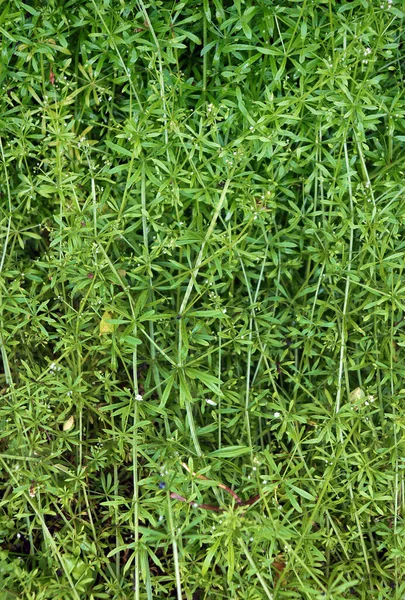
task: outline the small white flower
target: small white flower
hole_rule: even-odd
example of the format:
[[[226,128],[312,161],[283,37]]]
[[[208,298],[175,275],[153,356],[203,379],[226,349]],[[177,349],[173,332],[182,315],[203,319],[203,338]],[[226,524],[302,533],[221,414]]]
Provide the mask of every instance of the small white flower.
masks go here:
[[[281,413],[279,412],[275,412],[274,414],[274,418],[279,418],[281,415]]]
[[[143,399],[143,396],[142,395],[138,393],[138,394],[135,395],[135,400],[140,401],[144,400]]]
[[[209,398],[207,398],[206,397],[205,402],[210,405],[215,406],[217,405],[216,402]]]

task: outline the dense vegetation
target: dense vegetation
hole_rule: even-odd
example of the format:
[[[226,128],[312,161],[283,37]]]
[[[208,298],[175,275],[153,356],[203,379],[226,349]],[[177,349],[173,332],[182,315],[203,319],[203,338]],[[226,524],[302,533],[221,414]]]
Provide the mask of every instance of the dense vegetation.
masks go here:
[[[405,193],[404,10],[402,0],[301,0],[297,1],[247,0],[4,0],[0,7],[1,54],[0,69],[0,340],[2,364],[0,375],[0,595],[1,599],[271,599],[401,599],[405,597],[404,457]]]

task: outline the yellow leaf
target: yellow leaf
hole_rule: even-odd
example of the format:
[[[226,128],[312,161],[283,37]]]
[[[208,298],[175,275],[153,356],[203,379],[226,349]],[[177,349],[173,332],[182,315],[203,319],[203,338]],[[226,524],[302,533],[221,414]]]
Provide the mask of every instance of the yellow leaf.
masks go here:
[[[357,387],[357,388],[351,391],[349,397],[349,399],[353,409],[357,411],[365,397],[365,392],[359,387]]]
[[[74,425],[74,417],[72,414],[64,424],[63,427],[63,431],[69,431]]]
[[[113,333],[114,331],[114,324],[110,323],[106,321],[113,318],[112,317],[111,312],[105,311],[100,322],[100,329],[99,333],[100,335]]]
[[[355,402],[364,398],[365,396],[365,394],[363,390],[359,387],[356,388],[356,389],[350,392],[350,400],[351,402]]]

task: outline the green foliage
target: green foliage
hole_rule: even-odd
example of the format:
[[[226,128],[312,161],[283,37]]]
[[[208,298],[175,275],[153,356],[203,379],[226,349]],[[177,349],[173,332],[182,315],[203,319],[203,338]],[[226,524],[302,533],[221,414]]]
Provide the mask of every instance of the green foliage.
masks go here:
[[[399,0],[272,2],[268,0],[125,0],[14,0],[1,3],[0,120],[0,344],[2,364],[0,375],[0,581],[1,599],[188,599],[399,599],[405,597],[404,478],[405,423],[403,408],[405,289],[403,282],[405,217],[404,188],[405,131],[403,3]]]

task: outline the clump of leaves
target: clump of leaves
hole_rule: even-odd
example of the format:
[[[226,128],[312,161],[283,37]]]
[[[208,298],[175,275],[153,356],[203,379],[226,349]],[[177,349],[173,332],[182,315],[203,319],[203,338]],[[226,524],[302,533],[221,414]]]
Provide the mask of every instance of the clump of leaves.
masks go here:
[[[403,98],[403,6],[397,1],[275,3],[237,1],[121,2],[17,0],[1,8],[3,41],[0,83],[1,230],[0,271],[1,426],[0,585],[2,597],[59,598],[238,598],[242,599],[397,598],[404,596],[403,363],[404,288],[403,277],[405,104]]]

